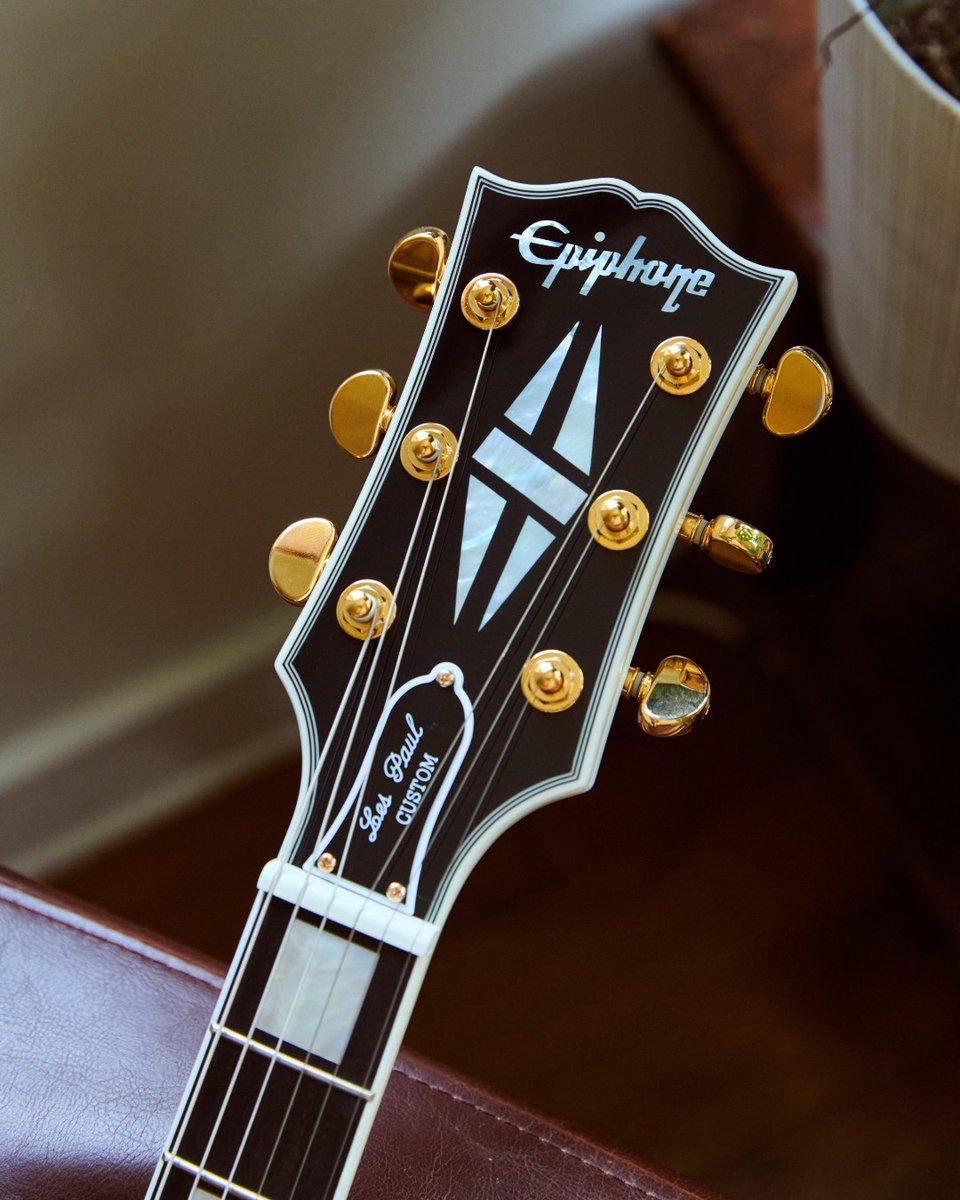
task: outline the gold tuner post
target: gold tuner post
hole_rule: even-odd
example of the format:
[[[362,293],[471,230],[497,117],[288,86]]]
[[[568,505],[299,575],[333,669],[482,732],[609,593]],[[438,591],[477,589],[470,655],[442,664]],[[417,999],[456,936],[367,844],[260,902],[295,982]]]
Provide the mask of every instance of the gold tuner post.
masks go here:
[[[679,656],[668,656],[661,661],[654,673],[645,673],[637,667],[629,668],[622,690],[623,698],[638,701],[638,723],[645,733],[659,737],[673,737],[688,733],[696,722],[708,712],[710,704],[710,684],[702,669],[690,660]]]
[[[393,414],[393,400],[396,388],[393,378],[385,371],[373,369],[356,373],[344,381],[335,392],[329,407],[329,423],[334,438],[341,447],[356,458],[365,458],[373,453]]]
[[[415,426],[404,438],[400,447],[400,460],[405,470],[414,477],[422,481],[429,481],[446,477],[456,461],[458,445],[456,436],[445,425],[426,423]]]
[[[371,579],[360,579],[343,590],[337,602],[337,619],[341,628],[352,637],[361,640],[372,640],[380,637],[392,624],[396,616],[396,602],[390,589],[380,581]]]
[[[679,337],[664,340],[654,349],[650,361],[651,376],[658,387],[671,394],[684,395],[697,391],[708,381],[711,373],[711,359],[704,346],[691,337]]]
[[[764,571],[772,559],[773,541],[761,531],[732,516],[722,514],[709,521],[702,516],[694,513],[686,513],[678,534],[679,539],[705,551],[713,562],[740,573],[758,574]]]
[[[432,308],[445,265],[449,246],[449,239],[443,231],[434,227],[422,227],[413,230],[398,240],[390,254],[387,265],[388,277],[393,287],[403,300],[419,311],[428,312]]]
[[[597,497],[591,505],[587,517],[588,527],[593,538],[607,549],[622,550],[634,547],[644,539],[649,528],[649,513],[643,501],[633,493],[624,489],[605,492]]]
[[[489,273],[474,277],[464,288],[461,295],[461,311],[468,322],[478,329],[485,330],[502,328],[513,320],[519,309],[520,300],[516,284],[508,277],[499,273]]]
[[[780,437],[796,436],[809,430],[821,420],[830,409],[833,398],[833,380],[828,366],[819,355],[807,347],[797,346],[784,351],[775,369],[759,364],[747,387],[748,394],[760,396],[764,401],[762,416],[763,425],[770,433]]]
[[[269,555],[269,575],[275,590],[288,603],[300,607],[306,602],[318,582],[337,537],[337,530],[331,522],[322,518],[306,518],[293,523],[281,533],[272,546]]]
[[[581,694],[584,682],[582,671],[575,659],[563,650],[548,650],[537,651],[526,663],[521,673],[520,686],[522,693],[529,704],[540,711],[550,713],[564,711],[575,703]]]

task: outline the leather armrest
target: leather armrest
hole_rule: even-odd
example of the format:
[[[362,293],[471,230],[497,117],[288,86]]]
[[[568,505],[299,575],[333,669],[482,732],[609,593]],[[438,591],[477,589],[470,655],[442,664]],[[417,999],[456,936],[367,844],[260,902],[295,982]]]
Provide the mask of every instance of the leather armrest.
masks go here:
[[[130,1200],[142,1196],[171,1121],[220,985],[221,967],[34,884],[0,872],[0,1194],[7,1200]],[[515,1197],[530,1200],[617,1198],[677,1200],[707,1196],[678,1180],[600,1148],[421,1059],[403,1053],[397,1063],[353,1189],[357,1200]]]

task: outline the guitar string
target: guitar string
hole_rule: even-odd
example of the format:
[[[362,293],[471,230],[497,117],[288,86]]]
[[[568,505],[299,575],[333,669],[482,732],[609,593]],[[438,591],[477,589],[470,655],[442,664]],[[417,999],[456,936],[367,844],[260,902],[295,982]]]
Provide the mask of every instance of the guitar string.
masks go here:
[[[582,505],[543,576],[543,580],[516,623],[514,632],[506,643],[473,702],[474,711],[499,671],[500,666],[524,631],[528,617],[542,601],[549,579],[570,547],[569,543],[576,534],[584,517],[634,429],[643,416],[648,402],[655,390],[661,371],[652,381],[616,446],[598,476],[598,481]],[[431,838],[434,845],[456,806],[456,801],[461,795],[470,771],[474,768],[488,743],[505,708],[516,696],[511,687],[469,764],[464,765],[456,792],[447,799]],[[587,554],[594,548],[595,541],[589,536],[538,633],[531,641],[535,647],[543,636],[573,583]],[[433,778],[438,778],[454,750],[457,738],[463,733],[463,724],[438,766]],[[393,853],[394,858],[410,829],[409,825],[398,840]],[[374,885],[376,887],[390,867],[392,859],[388,859]],[[472,822],[484,798],[484,794],[468,820]]]
[[[261,997],[251,1020],[237,1064],[222,1102],[216,1123],[209,1137],[200,1166],[205,1166],[240,1072],[245,1054],[253,1039],[265,998],[265,992]],[[333,905],[341,882],[333,880],[334,890],[318,928],[318,936],[308,962],[305,966],[277,1037],[276,1052],[280,1050],[305,982],[309,975],[320,939],[326,927],[329,911]],[[255,1102],[252,1108],[222,1192],[224,1198],[235,1177],[241,1158],[271,1077],[276,1058],[271,1056]],[[310,883],[310,876],[305,876],[291,908],[283,938],[277,953],[278,957],[302,909],[303,901]],[[357,702],[357,708],[362,712],[376,669],[377,661],[383,650],[383,638],[375,648],[364,685]],[[357,722],[352,722],[346,746],[342,751],[340,764],[331,795],[335,796],[343,775],[357,729]],[[398,580],[398,586],[410,561],[419,526],[429,503],[429,483]],[[283,864],[279,863],[271,886],[267,893],[267,905],[276,897],[276,888],[282,873]],[[375,600],[370,616],[370,633],[376,628],[380,615],[380,605]],[[389,623],[394,601],[387,606],[384,627]],[[369,636],[363,640],[363,649],[368,648],[375,639]],[[315,788],[321,763],[310,778]],[[336,972],[338,978],[342,960]]]
[[[401,665],[406,643],[412,629],[412,617],[417,605],[421,593],[423,589],[424,580],[422,575],[421,580],[413,606],[411,610],[410,616],[406,622],[403,637],[395,660],[395,664],[389,687],[388,686],[387,694],[388,698],[392,694],[393,688]],[[472,763],[468,764],[463,776],[468,776],[480,755],[486,746],[494,730],[494,727],[498,724],[504,709],[512,696],[508,693],[507,699],[502,705],[493,722],[491,728],[476,754],[474,756]],[[434,525],[430,543],[427,550],[426,558],[426,562],[430,562],[432,555],[433,547],[441,526],[443,510],[450,489],[449,485],[444,491],[443,499]],[[571,533],[573,533],[579,521],[579,518],[592,501],[593,495],[597,490],[600,485],[598,484],[594,489],[594,493],[592,493],[584,504],[580,514],[578,514],[578,521],[574,522],[565,539],[554,558],[554,562],[548,570],[548,575],[553,569],[566,550]],[[621,440],[601,474],[601,480],[618,454],[618,453],[625,439],[643,408],[646,400],[653,390],[653,384],[642,402],[633,419],[628,426]],[[494,668],[477,697],[477,699],[474,703],[474,708],[486,691],[490,683],[495,676],[498,668],[504,657],[509,651],[511,643],[515,639],[514,637],[507,645],[498,658]],[[518,627],[518,634],[522,628],[522,625],[529,613],[540,598],[539,594],[542,590],[542,586],[535,595],[531,602],[529,603]],[[343,763],[330,798],[324,820],[328,818],[336,791],[343,773]],[[548,624],[567,590],[569,584],[568,580],[568,585],[562,590],[561,594],[547,619],[546,624]],[[474,386],[474,395],[476,390],[476,386],[482,373],[483,367],[483,362],[486,356],[486,352],[490,341],[489,335],[485,345],[484,354],[481,360],[480,369],[478,373],[478,378]],[[317,778],[322,767],[323,763],[320,762],[312,777],[310,785],[310,791],[316,786]],[[361,786],[358,799],[358,805],[354,812],[354,826],[355,826],[358,813],[359,803],[359,797],[361,797],[365,789],[366,780],[364,780],[364,784]],[[368,680],[367,687],[364,692],[364,696],[361,700],[360,705],[362,710],[363,701],[372,681],[373,673],[375,669],[375,663],[371,670],[371,674]],[[583,551],[575,569],[579,569],[580,564],[586,551],[590,549],[590,543],[587,543]],[[326,1004],[323,1011],[318,1019],[317,1026],[317,1031],[322,1023],[325,1013]],[[490,789],[485,789],[484,793],[481,795],[478,807],[483,801],[487,792]],[[454,805],[452,800],[447,807],[447,813],[451,812]],[[381,871],[380,876],[381,881],[389,863],[389,861]],[[450,751],[448,751],[446,757],[448,758],[459,737],[456,737]],[[497,764],[498,767],[504,756],[506,750],[502,751]],[[466,418],[461,433],[461,438],[463,435],[463,431],[466,427]],[[346,753],[349,754],[350,745],[352,745],[352,737]],[[299,1182],[300,1175],[298,1174],[297,1180],[294,1185],[295,1188],[298,1181]],[[434,834],[434,840],[439,832],[438,828]],[[336,720],[341,719],[341,714],[338,713]],[[458,796],[462,791],[462,784],[457,794]],[[399,840],[396,850],[400,849],[400,842]],[[400,840],[402,840],[407,831],[405,830]],[[347,947],[345,944],[344,955],[347,953]],[[352,827],[350,835],[352,838],[353,832]],[[473,396],[471,396],[471,406],[473,402]],[[352,935],[354,931],[351,931],[351,942],[352,940]],[[337,970],[337,975],[339,975],[339,966]],[[273,1153],[276,1151],[276,1144],[275,1145]],[[519,720],[514,727],[516,729]],[[442,773],[438,771],[438,777]],[[301,1173],[303,1168],[303,1163],[301,1166]],[[276,1143],[279,1143],[279,1136]],[[283,1127],[281,1126],[281,1136]],[[441,763],[441,772],[443,765]],[[323,919],[325,924],[326,918]],[[460,731],[462,734],[462,726]],[[271,1163],[273,1156],[271,1155]],[[293,1001],[295,1005],[296,1000]],[[273,1065],[271,1061],[271,1067]],[[469,416],[469,407],[468,414]],[[329,994],[328,1001],[329,1003]],[[342,958],[341,963],[342,966]],[[299,1086],[299,1078],[298,1083]],[[289,1105],[288,1110],[289,1113]]]
[[[226,1014],[233,1003],[266,916],[268,907],[280,878],[283,864],[278,862],[270,888],[260,894],[260,911],[247,937],[244,950],[227,990],[221,996],[216,1011]],[[179,1120],[175,1136],[169,1139],[167,1150],[172,1154],[177,1154],[209,1067],[210,1059],[221,1037],[218,1030],[211,1034],[207,1047],[207,1057],[192,1089],[191,1098]],[[365,641],[352,672],[342,700],[321,753],[314,777],[318,774],[329,752],[338,733],[345,709],[352,697],[352,690],[357,678],[362,670],[370,642]],[[161,1190],[165,1186],[173,1164],[169,1161],[156,1187]]]
[[[465,771],[457,793],[450,802],[447,812],[451,812],[455,806],[456,797],[462,792],[467,777],[479,759],[500,722],[507,706],[514,697],[509,691],[492,722],[488,734]],[[651,384],[614,450],[600,474],[599,478],[601,482],[612,467],[621,451],[625,441],[643,413],[648,399],[653,393],[656,379]],[[574,569],[546,618],[536,641],[553,619],[555,613],[562,603],[586,555],[594,544],[588,540],[581,551]],[[512,744],[509,738],[504,741],[493,769],[490,773],[488,782],[481,793],[474,810],[474,815],[482,805],[492,787],[500,768]],[[576,521],[556,554],[547,574],[551,574],[567,549],[570,541],[570,536],[576,529],[579,521]],[[523,631],[523,624],[527,615],[531,612],[543,590],[543,585],[527,607],[513,640]],[[322,1108],[315,1119],[309,1146],[312,1146],[321,1124],[323,1115]],[[582,507],[579,517],[587,510],[601,484],[599,481]],[[514,737],[526,713],[520,710],[513,724],[512,737]],[[338,1163],[352,1140],[349,1134],[342,1139]],[[403,651],[402,644],[398,654],[398,664],[394,671],[388,695],[392,694],[392,690],[399,668],[399,658]],[[374,890],[381,883],[389,866],[389,860],[381,869]],[[395,988],[391,1004],[394,1005],[404,982],[402,977]],[[382,1028],[377,1048],[378,1053],[388,1033],[386,1025]],[[306,1163],[306,1155],[301,1160],[301,1164],[294,1187],[295,1192]],[[409,831],[405,829],[394,850],[394,858],[399,851],[400,845]],[[478,696],[478,701],[496,672],[495,667]],[[439,527],[437,523],[434,532],[435,537]],[[428,553],[427,562],[431,558]],[[407,633],[411,626],[407,625]],[[498,661],[502,661],[503,653]],[[504,652],[508,653],[509,646]],[[390,1011],[394,1011],[392,1005]]]
[[[308,784],[308,794],[314,790],[327,756],[336,738],[341,734],[343,716],[348,705],[356,699],[354,689],[374,640],[368,637],[363,640],[358,660],[351,674],[344,696],[338,709],[317,765]],[[275,891],[282,873],[283,863],[279,861],[272,881],[265,890],[260,913],[247,943],[247,952],[236,973],[229,998],[225,998],[221,1006],[221,1011],[226,1014],[235,997],[251,954],[256,945],[258,935],[265,920],[270,903],[275,897]],[[199,1167],[205,1169],[208,1158],[251,1042],[262,1003],[262,997],[248,1032],[243,1039],[240,1052],[216,1121],[207,1141]],[[411,544],[401,568],[398,585],[412,557],[412,548],[425,512],[429,506],[431,479],[428,483],[411,539]],[[202,1075],[198,1078],[192,1104],[181,1122],[181,1132],[176,1144],[171,1150],[175,1153],[186,1129],[187,1122],[207,1073],[209,1060]],[[301,910],[303,899],[310,881],[306,877],[294,902],[288,925],[289,929]],[[374,651],[369,677],[373,677],[378,656],[382,652],[384,643],[381,638]],[[375,628],[379,612],[376,604],[371,617],[371,629]],[[218,1029],[212,1038],[213,1050],[221,1037]],[[329,814],[334,792],[328,805],[325,817]],[[365,691],[359,701],[361,708],[365,697]],[[385,623],[390,620],[388,611]],[[222,1194],[226,1196],[226,1184]],[[228,1185],[233,1179],[227,1179]]]
[[[587,510],[603,480],[615,462],[623,447],[624,443],[644,411],[647,401],[653,393],[656,379],[651,384],[618,443],[599,476],[600,480],[584,503],[578,516],[578,520],[573,523],[556,554],[547,574],[551,574],[567,550],[569,543],[579,524],[579,520]],[[457,795],[461,794],[467,777],[477,762],[499,723],[508,704],[513,697],[509,691],[494,719],[487,736],[465,769],[458,792],[448,804],[447,812],[452,811]],[[544,623],[540,635],[553,618],[554,613],[562,602],[585,556],[593,546],[592,541],[588,541],[581,551],[577,563],[566,584],[562,589]],[[479,810],[489,792],[500,766],[510,747],[509,739],[502,748],[493,772],[487,785],[479,797],[474,813]],[[544,583],[538,590],[533,599],[528,605],[511,641],[515,640],[523,631],[523,623],[536,604],[545,585]],[[474,709],[496,673],[497,667],[509,650],[509,642],[507,648],[503,651],[474,703]],[[319,1130],[327,1097],[316,1117],[308,1148],[312,1145]],[[372,890],[376,890],[383,880],[391,862],[389,858],[380,871]],[[399,670],[399,660],[403,650],[405,639],[398,651],[398,659],[387,695],[392,694],[392,688]],[[403,831],[398,840],[392,857],[396,857],[409,832],[409,827]],[[301,1159],[301,1165],[294,1186],[295,1191],[306,1163],[306,1154]],[[402,978],[395,987],[392,1002],[394,1005],[404,982]],[[342,1139],[340,1157],[351,1141],[351,1135],[347,1135]],[[514,734],[525,714],[522,710],[518,715],[513,726]],[[389,1031],[385,1025],[379,1038],[378,1051]],[[452,744],[451,748],[444,757],[447,759],[463,730],[462,725]],[[431,541],[431,547],[439,529],[439,516],[434,528],[434,537]],[[406,625],[406,634],[409,634],[410,624]],[[355,931],[351,931],[351,941]],[[436,829],[433,838],[440,830]],[[382,939],[379,948],[383,946]],[[438,770],[437,777],[441,774]]]
[[[429,505],[431,488],[436,480],[440,462],[439,457],[431,476],[426,485],[426,492],[404,561],[397,579],[393,597],[388,606],[384,622],[385,629],[390,621],[390,614],[395,610],[403,580],[412,558],[419,536],[419,529]],[[246,1128],[229,1175],[226,1180],[222,1194],[225,1196],[229,1186],[235,1182],[234,1178],[244,1149],[260,1107],[276,1058],[271,1056],[266,1074],[247,1123]],[[346,746],[342,753],[340,768],[331,790],[324,821],[328,819],[348,762],[353,743],[360,726],[355,721]],[[295,995],[288,1008],[284,1023],[278,1035],[278,1049],[294,1012],[303,985],[310,973],[319,941],[318,937],[309,959],[302,971]],[[335,969],[332,983],[322,1010],[315,1024],[314,1041],[321,1026],[344,961],[357,929],[355,923],[344,945],[340,960]],[[224,1113],[233,1091],[242,1061],[238,1060],[213,1131],[208,1140],[201,1166],[204,1167]],[[362,711],[370,688],[376,675],[377,662],[387,643],[386,638],[381,638],[371,664],[367,679],[358,703],[358,710]],[[284,1128],[302,1079],[302,1073],[297,1079],[293,1094],[289,1102],[260,1185],[261,1190],[282,1137]],[[482,377],[493,330],[492,326],[484,345],[467,408],[468,415],[475,401],[479,383]],[[359,790],[351,824],[341,862],[345,862],[356,827],[360,805],[365,787],[365,781]],[[308,875],[302,885],[295,905],[288,920],[287,929],[288,934],[301,908],[303,899],[310,880]],[[248,1049],[260,1010],[259,1005],[249,1032],[245,1037],[242,1054]],[[329,918],[329,912],[335,899],[333,894],[317,932],[323,933]],[[316,788],[322,763],[319,763],[311,777],[310,786],[311,792]],[[422,579],[411,610],[411,619],[422,589]],[[333,880],[335,892],[341,885],[342,872]],[[330,1094],[328,1089],[321,1110],[325,1107]],[[441,509],[445,503],[448,489],[445,489]],[[371,628],[375,627],[377,616],[373,616]],[[308,1050],[306,1060],[308,1064],[312,1055]],[[267,899],[273,899],[272,887]],[[399,914],[391,914],[390,922]],[[275,887],[280,871],[272,886]]]
[[[628,437],[643,414],[648,400],[653,394],[659,377],[660,372],[651,383],[620,439],[599,475],[598,482],[583,504],[549,567],[541,584],[517,625],[515,631],[473,703],[475,710],[513,642],[522,634],[524,622],[537,603],[546,585],[546,581],[553,572],[568,548],[568,544],[578,528],[580,521],[592,502],[604,479],[618,458]],[[446,801],[445,811],[433,833],[434,844],[442,826],[444,816],[453,811],[457,797],[462,794],[467,778],[479,760],[510,702],[515,699],[511,688],[500,706],[481,745],[463,771],[457,793]],[[564,599],[585,557],[593,547],[593,540],[588,538],[573,569],[533,642],[539,641]],[[486,785],[480,795],[469,820],[472,821],[489,794],[501,765],[513,743],[511,739],[506,739]],[[410,832],[409,826],[402,831],[391,855],[383,865],[371,889],[375,891],[381,885],[392,862],[397,856]],[[305,1166],[307,1156],[319,1130],[327,1097],[316,1117],[307,1152],[301,1159],[301,1165],[291,1195],[295,1192]],[[463,732],[461,724],[434,777],[440,779],[443,768]],[[387,697],[391,694],[398,672],[406,638],[398,650],[397,660]],[[389,1012],[393,1012],[396,1001],[405,981],[401,978],[395,988]],[[352,1140],[353,1134],[346,1134],[341,1141],[339,1161]],[[526,713],[522,708],[514,721],[511,737],[515,735]],[[378,1054],[390,1030],[384,1025],[378,1040],[377,1049]],[[439,530],[439,514],[430,548]],[[381,938],[378,950],[383,948],[384,942]],[[425,582],[426,573],[425,569],[422,576]],[[410,623],[405,631],[409,635]],[[447,487],[445,497],[450,492]]]
[[[494,320],[487,334],[460,430],[461,440],[470,422],[492,341],[496,323]],[[324,1020],[333,991],[347,955],[358,931],[357,926],[360,915],[359,911],[346,939],[327,997],[315,1023],[311,1043],[315,1041]],[[361,804],[373,764],[372,758],[367,771],[361,778],[349,832],[345,842],[339,866],[339,877],[341,880],[357,826]],[[260,1183],[261,1191],[277,1151],[302,1081],[302,1075],[296,1081]],[[456,457],[446,477],[447,481],[432,527],[432,531],[424,560],[429,561],[451,489],[449,485],[457,464]],[[317,1113],[305,1153],[301,1158],[300,1167],[291,1189],[291,1195],[296,1192],[332,1089],[328,1089]],[[424,578],[421,570],[413,598],[403,618],[404,632],[398,654],[402,653],[423,593]],[[377,955],[382,950],[386,935],[393,921],[401,912],[399,906],[391,915],[387,926],[377,945]],[[392,695],[396,677],[396,666],[385,693],[387,700]],[[402,981],[396,985],[391,1002],[392,1007],[402,985]],[[438,457],[430,483],[436,480],[440,462]],[[331,791],[334,796],[339,785],[339,777]],[[306,1062],[310,1062],[311,1054],[308,1050]],[[344,765],[349,752],[349,746],[344,756]],[[340,1153],[348,1144],[344,1141]]]
[[[200,1171],[204,1171],[237,1081],[254,1037],[254,1033],[265,997],[261,996],[251,1020],[248,1032],[243,1037],[238,1056],[215,1121],[206,1141],[203,1153],[197,1165]],[[236,975],[230,998],[223,1003],[221,1010],[224,1017],[228,1015],[261,930],[271,903],[276,897],[276,889],[282,874],[283,864],[279,861],[270,885],[264,890],[260,913],[253,934],[249,940],[245,960]],[[340,719],[349,702],[353,699],[352,688],[358,677],[373,639],[366,638],[363,642],[357,665],[352,675],[338,713]],[[299,913],[310,880],[305,878],[293,905],[288,929]],[[335,734],[339,732],[339,726],[332,727],[325,746],[325,754],[333,743]],[[232,1182],[232,1174],[221,1187],[221,1195],[225,1198]],[[207,1069],[198,1080],[194,1100],[198,1095],[207,1073]],[[214,1033],[212,1049],[223,1039],[218,1028]],[[371,618],[375,622],[378,616],[376,606]],[[186,1131],[186,1117],[182,1125],[182,1132]]]

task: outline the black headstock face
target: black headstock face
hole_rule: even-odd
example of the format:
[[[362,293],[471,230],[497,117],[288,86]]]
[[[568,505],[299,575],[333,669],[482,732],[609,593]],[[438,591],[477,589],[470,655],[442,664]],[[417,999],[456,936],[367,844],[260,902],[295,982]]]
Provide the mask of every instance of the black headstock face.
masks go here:
[[[590,787],[635,642],[672,543],[709,456],[794,291],[793,276],[743,261],[716,241],[682,205],[608,179],[545,187],[522,187],[478,171],[471,180],[444,277],[415,362],[358,503],[322,578],[278,661],[301,721],[305,781],[283,858],[383,895],[394,884],[393,899],[405,911],[434,918],[452,896],[468,864],[500,830],[534,805]],[[582,673],[582,692],[569,707],[547,712],[528,701],[520,684],[534,654],[550,649],[569,655]],[[649,515],[649,530],[630,548],[610,550],[592,536],[587,516],[598,495],[620,489],[639,496]],[[468,280],[491,271],[510,277],[519,292],[520,309],[512,323],[488,335],[461,315],[461,294]],[[660,343],[680,338],[702,343],[711,361],[709,380],[687,395],[662,389],[651,375],[650,356]],[[459,454],[449,475],[422,482],[401,463],[403,441],[420,424],[441,424],[456,436]],[[347,636],[337,619],[337,604],[345,590],[365,579],[387,587],[390,628],[373,640]]]

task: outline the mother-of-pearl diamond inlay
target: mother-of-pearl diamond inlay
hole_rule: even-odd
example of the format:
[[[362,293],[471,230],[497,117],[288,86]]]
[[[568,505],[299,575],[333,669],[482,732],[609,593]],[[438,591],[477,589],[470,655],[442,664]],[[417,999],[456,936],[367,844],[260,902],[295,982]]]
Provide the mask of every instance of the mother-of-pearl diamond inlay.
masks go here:
[[[474,454],[474,460],[484,466],[510,486],[521,492],[549,513],[566,523],[586,498],[586,492],[499,429],[493,429]]]
[[[472,459],[503,484],[538,505],[552,523],[567,524],[587,500],[587,491],[501,429],[493,428],[474,453]],[[454,621],[458,619],[507,507],[507,499],[496,487],[471,474],[468,484],[458,573]],[[602,327],[598,328],[552,449],[586,476],[592,467],[596,409],[600,369]],[[577,321],[506,410],[505,417],[520,430],[532,436],[555,390],[555,385],[580,327]],[[480,624],[482,629],[510,597],[558,535],[528,514],[494,589]]]

